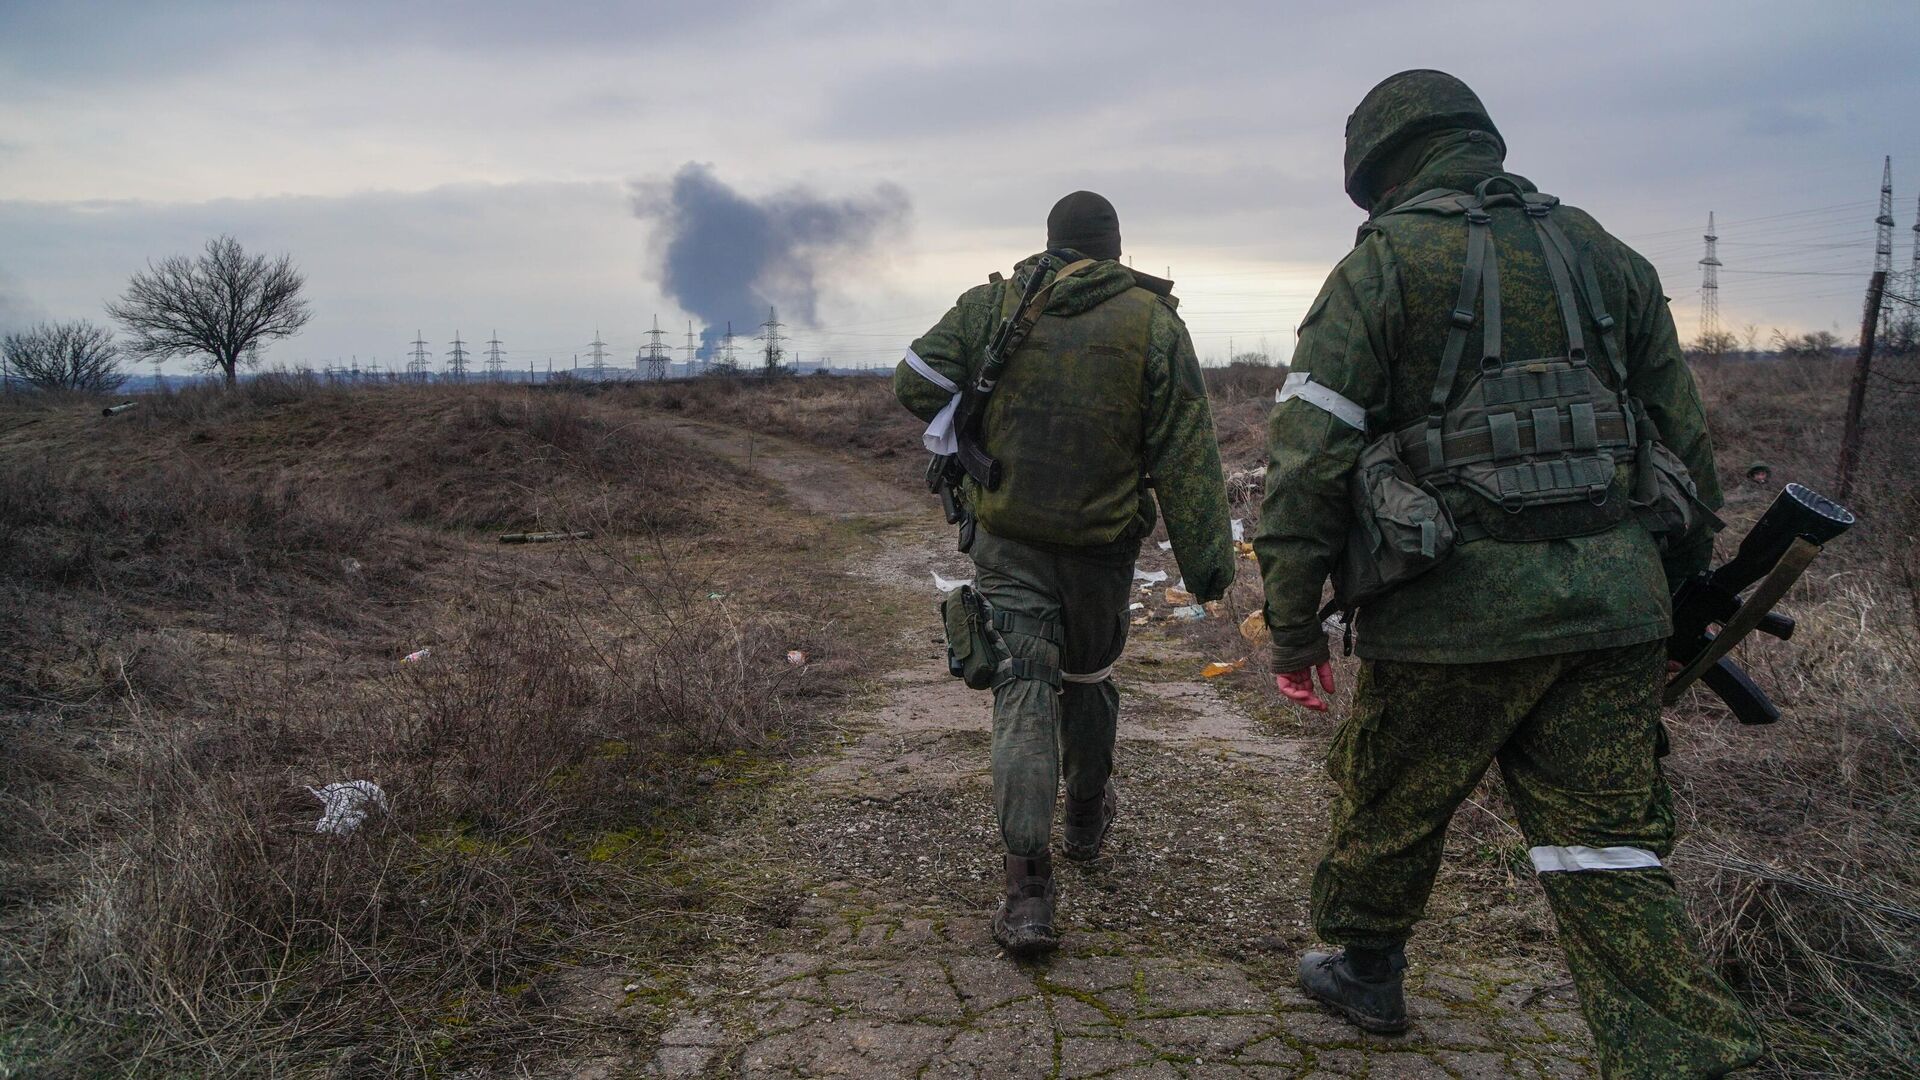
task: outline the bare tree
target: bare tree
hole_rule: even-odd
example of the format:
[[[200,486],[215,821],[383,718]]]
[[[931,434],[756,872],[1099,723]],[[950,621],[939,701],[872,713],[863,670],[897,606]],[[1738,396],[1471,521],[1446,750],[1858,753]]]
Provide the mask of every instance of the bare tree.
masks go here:
[[[55,323],[40,323],[31,328],[6,334],[0,341],[0,348],[12,376],[38,389],[106,393],[118,388],[127,376],[120,366],[121,354],[110,330],[85,320]]]
[[[133,336],[130,351],[148,359],[195,356],[207,370],[220,372],[229,386],[234,385],[238,366],[256,362],[258,346],[266,340],[292,336],[309,320],[310,310],[300,293],[305,281],[287,256],[248,255],[234,237],[223,235],[210,240],[200,257],[171,256],[133,276],[125,295],[107,306],[108,313],[125,325]]]

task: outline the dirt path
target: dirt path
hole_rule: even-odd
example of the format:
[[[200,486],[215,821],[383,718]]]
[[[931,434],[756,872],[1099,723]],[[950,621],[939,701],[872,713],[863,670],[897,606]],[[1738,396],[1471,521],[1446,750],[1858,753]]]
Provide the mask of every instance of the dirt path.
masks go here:
[[[1590,1045],[1561,968],[1517,959],[1472,966],[1416,961],[1410,984],[1414,1031],[1401,1038],[1368,1037],[1324,1013],[1291,988],[1296,953],[1311,940],[1304,897],[1324,825],[1318,741],[1275,737],[1196,674],[1203,659],[1156,624],[1139,628],[1118,673],[1124,696],[1118,763],[1123,813],[1102,861],[1088,869],[1061,862],[1063,950],[1048,962],[1018,965],[991,944],[986,923],[997,894],[998,841],[990,804],[987,699],[944,675],[934,622],[932,573],[969,576],[928,500],[881,481],[867,465],[787,442],[689,421],[679,434],[781,482],[799,505],[861,525],[846,570],[856,584],[892,598],[894,649],[874,661],[887,674],[875,705],[844,720],[844,737],[752,802],[731,830],[693,840],[690,863],[723,866],[757,892],[755,924],[733,933],[696,972],[639,976],[605,992],[604,1006],[662,1009],[667,1030],[648,1056],[598,1062],[602,1075],[678,1077],[1192,1077],[1552,1078],[1590,1076]]]

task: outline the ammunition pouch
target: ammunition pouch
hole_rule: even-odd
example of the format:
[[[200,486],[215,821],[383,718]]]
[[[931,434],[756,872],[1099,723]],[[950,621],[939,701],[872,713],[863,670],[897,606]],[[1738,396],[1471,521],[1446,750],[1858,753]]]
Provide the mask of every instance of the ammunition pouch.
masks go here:
[[[964,585],[946,595],[941,602],[941,614],[947,646],[948,672],[974,690],[994,689],[1013,680],[1027,680],[1047,683],[1057,694],[1062,688],[1062,675],[1058,668],[1034,660],[1013,656],[1003,636],[1004,631],[1038,637],[1058,643],[1058,631],[1052,623],[1009,612],[997,611],[972,585]]]
[[[1698,497],[1697,486],[1686,465],[1659,440],[1654,426],[1635,402],[1642,442],[1636,459],[1631,500],[1633,511],[1664,553],[1677,546],[1704,521],[1719,529],[1725,525]]]
[[[1355,520],[1334,576],[1336,608],[1351,611],[1423,575],[1449,558],[1460,538],[1448,508],[1433,489],[1417,479],[1397,451],[1397,438],[1390,433],[1365,447],[1351,476],[1350,490]]]

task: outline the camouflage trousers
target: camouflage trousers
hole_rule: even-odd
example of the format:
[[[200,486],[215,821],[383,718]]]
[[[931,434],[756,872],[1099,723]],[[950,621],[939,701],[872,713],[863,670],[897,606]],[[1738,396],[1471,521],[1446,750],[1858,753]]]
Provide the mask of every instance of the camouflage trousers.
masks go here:
[[[1063,776],[1069,799],[1091,799],[1102,794],[1112,770],[1119,696],[1111,677],[1096,678],[1120,657],[1128,631],[1127,613],[1138,542],[1097,549],[1044,549],[979,531],[970,553],[976,566],[975,586],[998,613],[1014,617],[1002,633],[1013,656],[1034,662],[1042,678],[1015,678],[994,689],[992,748],[994,799],[1007,853],[1033,857],[1049,851],[1056,797]]]
[[[1762,1051],[1758,1028],[1724,982],[1705,965],[1673,880],[1662,864],[1674,841],[1671,795],[1657,760],[1663,738],[1658,694],[1666,665],[1663,641],[1631,646],[1498,663],[1453,665],[1371,661],[1361,666],[1351,718],[1336,733],[1327,764],[1339,791],[1333,806],[1330,845],[1313,878],[1312,903],[1316,931],[1330,942],[1377,947],[1403,942],[1422,915],[1439,865],[1449,819],[1496,760],[1554,915],[1583,1012],[1600,1048],[1603,1075],[1612,1078],[1715,1077],[1756,1060]]]

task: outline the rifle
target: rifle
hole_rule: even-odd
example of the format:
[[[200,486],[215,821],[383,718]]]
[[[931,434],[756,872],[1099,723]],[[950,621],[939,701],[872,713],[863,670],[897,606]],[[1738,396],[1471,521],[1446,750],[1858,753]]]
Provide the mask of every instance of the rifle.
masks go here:
[[[1759,687],[1727,655],[1734,645],[1754,630],[1788,641],[1796,628],[1792,617],[1771,611],[1826,543],[1846,531],[1857,520],[1849,510],[1801,485],[1788,483],[1741,543],[1734,557],[1718,568],[1696,574],[1680,582],[1673,592],[1674,632],[1669,641],[1669,658],[1684,665],[1663,692],[1663,703],[1671,705],[1697,679],[1724,701],[1743,725],[1767,724],[1779,720],[1779,710]],[[1744,600],[1740,594],[1758,581],[1758,587]]]
[[[928,489],[940,496],[947,523],[961,525],[959,551],[966,552],[971,546],[976,524],[961,502],[960,487],[963,477],[969,477],[988,491],[997,489],[1002,479],[1002,465],[987,453],[981,443],[981,431],[987,404],[1010,358],[1026,338],[1039,314],[1035,309],[1050,271],[1060,266],[1053,254],[1045,253],[1032,267],[1014,312],[1002,320],[987,347],[984,360],[975,379],[963,389],[954,417],[957,451],[953,454],[932,456],[926,474]]]

